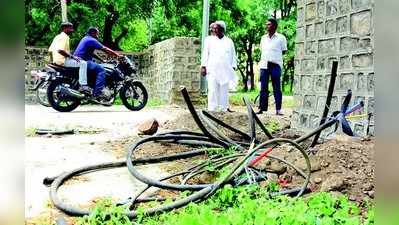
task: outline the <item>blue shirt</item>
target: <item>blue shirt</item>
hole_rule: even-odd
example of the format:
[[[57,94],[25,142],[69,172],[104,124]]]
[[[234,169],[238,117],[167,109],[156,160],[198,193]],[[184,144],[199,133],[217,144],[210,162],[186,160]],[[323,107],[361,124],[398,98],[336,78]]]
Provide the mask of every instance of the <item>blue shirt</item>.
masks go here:
[[[104,46],[96,39],[89,35],[87,35],[83,38],[82,38],[74,52],[74,56],[76,56],[86,61],[92,61],[93,57],[94,50],[98,49],[102,49]]]

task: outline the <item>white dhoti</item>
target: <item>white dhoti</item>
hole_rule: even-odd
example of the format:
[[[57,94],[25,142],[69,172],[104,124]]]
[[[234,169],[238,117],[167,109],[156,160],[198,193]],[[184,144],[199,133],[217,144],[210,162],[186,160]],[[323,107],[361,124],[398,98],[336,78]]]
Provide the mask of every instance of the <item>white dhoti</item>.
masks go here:
[[[228,101],[228,97],[229,83],[220,84],[217,80],[210,76],[209,76],[207,82],[208,80],[208,111],[216,111],[220,110],[224,112],[227,111],[228,106],[229,108]]]

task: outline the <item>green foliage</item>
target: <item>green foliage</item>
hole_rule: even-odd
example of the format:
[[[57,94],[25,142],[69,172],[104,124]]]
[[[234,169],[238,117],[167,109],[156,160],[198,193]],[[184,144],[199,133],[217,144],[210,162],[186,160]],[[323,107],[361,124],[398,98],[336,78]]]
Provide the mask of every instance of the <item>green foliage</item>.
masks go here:
[[[138,207],[138,217],[131,222],[123,214],[125,207],[117,207],[108,199],[103,200],[98,203],[91,214],[78,220],[78,225],[100,225],[104,224],[111,225],[138,224],[145,225],[156,225],[160,224],[167,225],[240,225],[244,224],[253,225],[284,225],[288,224],[303,225],[313,224],[328,225],[355,225],[359,224],[370,225],[374,224],[374,216],[375,210],[374,206],[367,206],[367,213],[363,218],[358,204],[350,201],[344,196],[335,196],[329,193],[324,192],[314,193],[304,198],[293,198],[285,196],[270,197],[268,193],[278,189],[277,183],[270,183],[266,188],[262,188],[256,185],[249,185],[236,188],[228,185],[217,191],[214,195],[203,202],[199,203],[191,203],[187,206],[183,208],[151,217],[145,216],[143,207]]]
[[[74,25],[75,31],[71,36],[71,45],[72,49],[77,45],[79,41],[84,35],[86,30],[91,26],[97,26],[100,30],[100,40],[110,47],[117,48],[121,47],[126,51],[139,51],[148,46],[145,18],[151,17],[150,16],[156,0],[138,0],[134,1],[126,0],[74,0],[68,2],[68,18]],[[61,15],[61,10],[60,1],[56,0],[31,0],[25,2],[25,44],[31,46],[49,46],[54,36],[60,33]],[[125,29],[127,34],[123,34]]]
[[[215,156],[226,156],[231,155],[237,152],[236,147],[230,147],[228,148],[207,148],[206,151],[207,153],[210,157]]]
[[[111,199],[107,198],[99,201],[94,208],[89,216],[85,216],[81,218],[77,221],[77,225],[130,225],[131,223],[128,217],[123,214],[126,212],[126,207],[122,206],[117,206],[113,203]]]
[[[267,193],[257,186],[247,186],[236,188],[226,185],[223,189],[219,190],[214,196],[202,203],[196,204],[193,203],[177,212],[167,213],[154,217],[148,217],[141,221],[143,225],[158,224],[163,224],[167,225],[171,224],[184,225],[194,224],[203,225],[216,225],[268,224],[276,225],[279,224],[335,224],[361,224],[362,219],[359,208],[355,203],[351,202],[344,196],[339,197],[335,197],[329,193],[317,193],[313,194],[307,198],[292,198],[285,196],[270,198]],[[365,224],[374,224],[373,221],[368,223],[366,218]],[[374,212],[374,208],[369,211],[370,215]]]
[[[266,124],[266,128],[270,131],[268,132],[275,133],[280,130],[281,130],[281,127],[279,121],[274,119],[269,120]]]

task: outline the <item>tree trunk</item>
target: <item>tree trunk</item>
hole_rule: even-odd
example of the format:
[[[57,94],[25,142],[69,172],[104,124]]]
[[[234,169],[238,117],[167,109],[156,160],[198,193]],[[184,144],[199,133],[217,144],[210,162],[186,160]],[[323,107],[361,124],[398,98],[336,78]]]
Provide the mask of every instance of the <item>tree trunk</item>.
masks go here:
[[[246,92],[248,90],[247,81],[247,76],[245,74],[243,69],[238,66],[238,69],[242,77],[244,91]]]

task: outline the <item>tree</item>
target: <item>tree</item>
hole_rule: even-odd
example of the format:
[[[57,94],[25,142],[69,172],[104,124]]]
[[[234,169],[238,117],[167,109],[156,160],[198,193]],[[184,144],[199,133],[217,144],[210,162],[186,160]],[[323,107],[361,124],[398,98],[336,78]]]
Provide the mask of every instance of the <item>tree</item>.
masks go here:
[[[68,3],[68,18],[74,25],[76,32],[71,38],[72,44],[76,45],[83,35],[89,26],[97,26],[102,32],[102,41],[105,45],[117,50],[121,50],[121,42],[125,39],[135,37],[132,33],[138,24],[141,19],[150,17],[156,0],[137,0],[133,1],[127,0],[70,0]],[[61,5],[59,0],[27,0],[25,3],[25,41],[26,45],[41,46],[48,46],[52,39],[59,31],[59,26],[61,22]]]

